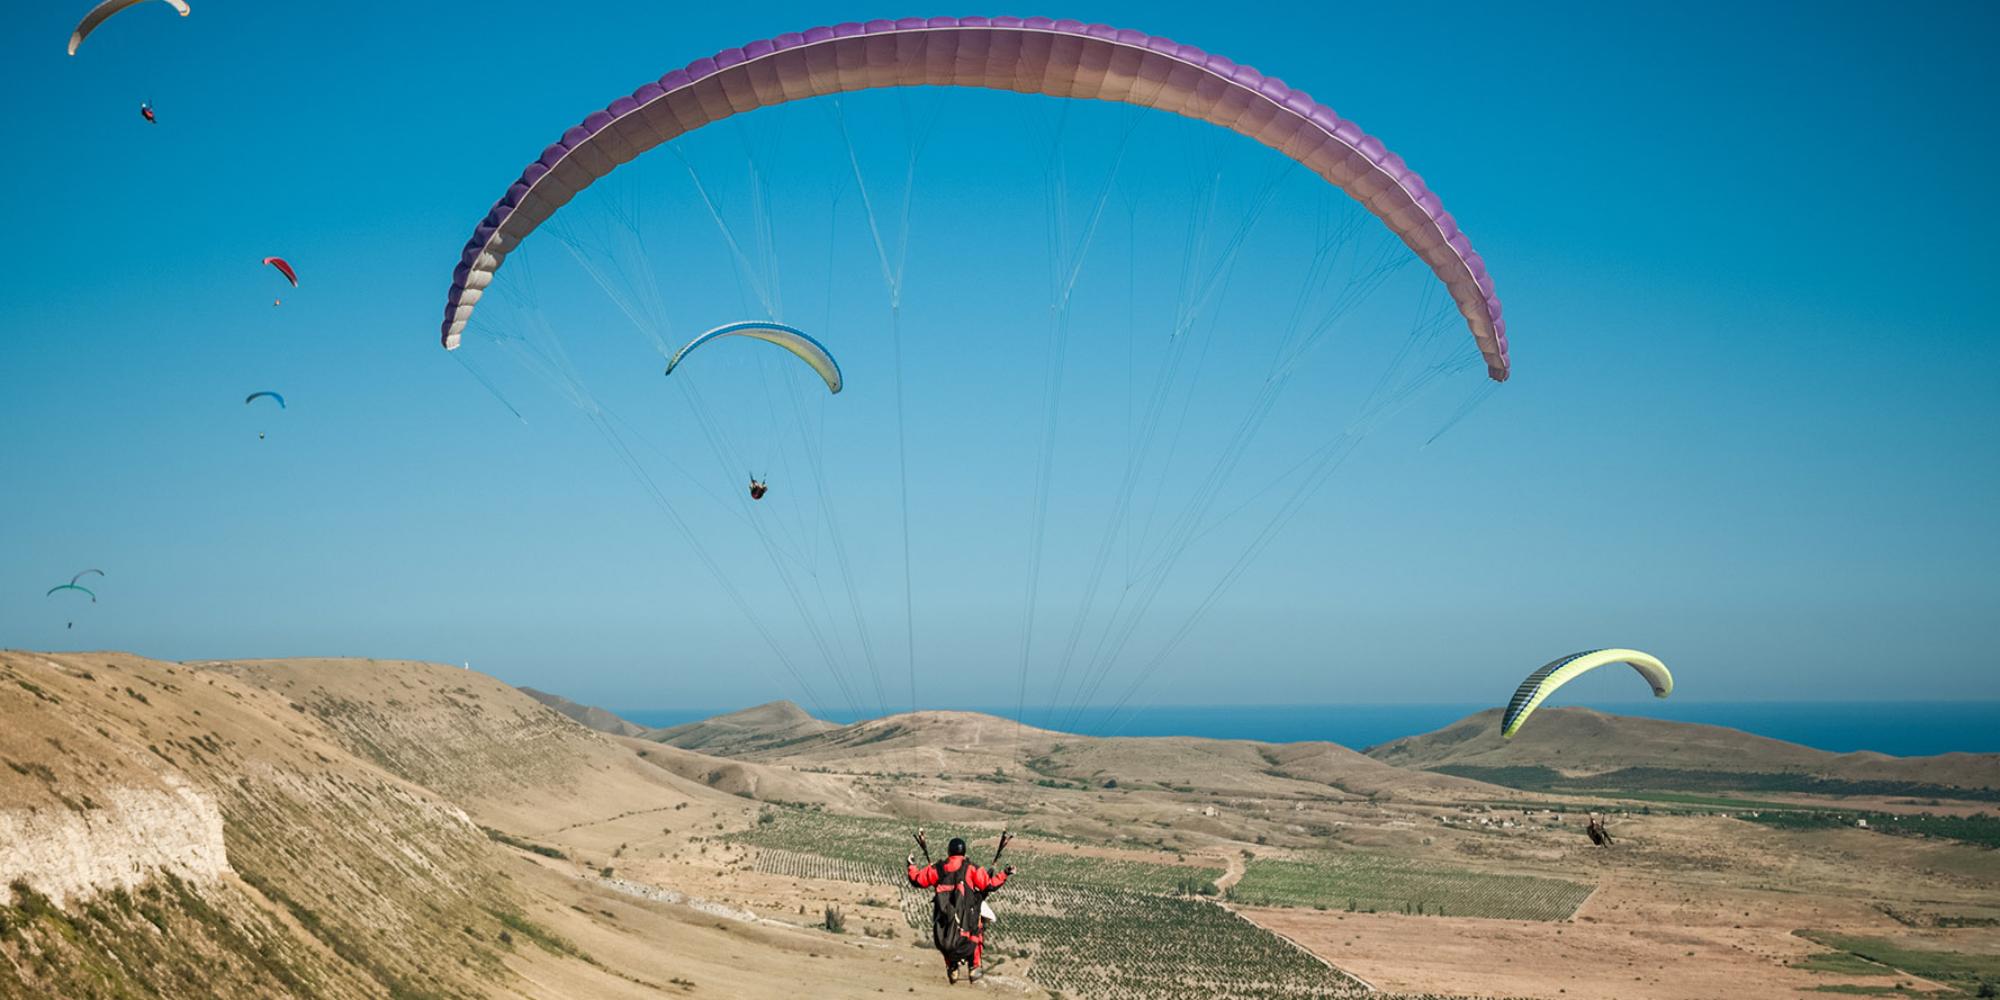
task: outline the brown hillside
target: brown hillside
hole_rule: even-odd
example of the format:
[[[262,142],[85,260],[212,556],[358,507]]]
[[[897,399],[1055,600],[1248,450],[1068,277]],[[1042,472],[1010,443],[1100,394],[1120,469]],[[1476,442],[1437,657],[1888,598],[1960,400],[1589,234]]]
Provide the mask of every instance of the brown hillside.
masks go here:
[[[1925,757],[1897,757],[1869,752],[1838,754],[1712,725],[1610,715],[1579,707],[1541,708],[1511,741],[1499,736],[1500,708],[1480,712],[1432,733],[1400,739],[1367,750],[1368,757],[1401,767],[1430,768],[1446,765],[1549,767],[1569,774],[1587,774],[1632,767],[1746,773],[1793,773],[1849,781],[1894,781],[1969,788],[2000,788],[2000,754],[1956,753]]]
[[[1137,925],[1158,997],[1346,995],[1338,972],[1317,973],[1271,928],[1395,995],[1452,992],[1590,1000],[1672,1000],[1689,995],[1779,996],[1828,985],[1883,988],[1909,976],[1886,968],[1816,967],[1800,927],[1887,938],[1969,955],[2000,951],[1996,853],[1944,836],[1909,837],[1855,826],[1790,829],[1703,810],[1613,810],[1616,849],[1590,847],[1576,814],[1492,785],[1402,768],[1328,744],[1069,736],[972,713],[928,712],[812,731],[732,759],[589,730],[494,679],[451,667],[393,661],[309,660],[183,665],[112,654],[0,654],[0,886],[0,1000],[68,996],[601,998],[949,996],[923,926],[910,923],[891,879],[917,826],[978,841],[982,855],[1002,826],[1018,832],[1019,886],[997,896],[996,970],[980,988],[1008,996],[1124,996],[1101,973]],[[1237,990],[1246,954],[1279,961],[1318,992]],[[803,725],[781,706],[738,730]],[[844,934],[825,927],[828,906],[845,914]],[[1182,893],[1235,893],[1227,905]],[[1155,914],[1131,925],[1125,905]]]
[[[688,891],[741,891],[708,837],[748,823],[752,803],[674,774],[613,739],[582,728],[491,677],[418,662],[320,660],[188,665],[103,653],[55,655],[1,651],[0,665],[0,887],[0,998],[114,996],[235,997],[582,998],[942,995],[943,982],[912,975],[907,946],[814,930],[807,914],[780,921]],[[1036,996],[1037,992],[998,978],[1010,994]]]
[[[237,661],[204,665],[284,695],[326,726],[350,751],[450,799],[484,824],[523,834],[586,826],[605,818],[700,805],[706,810],[737,817],[749,808],[741,800],[687,780],[639,757],[611,737],[589,730],[495,678],[453,667],[408,660],[303,660]]]
[[[629,722],[610,712],[597,707],[578,703],[557,695],[526,686],[519,686],[519,690],[548,707],[590,729],[616,736],[642,736],[648,731],[645,727]]]
[[[1492,799],[1507,790],[1469,779],[1394,767],[1331,744],[1284,745],[1191,738],[1096,738],[1054,732],[975,712],[923,711],[834,727],[722,759],[692,752],[656,754],[653,762],[721,790],[772,804],[814,806],[849,815],[899,818],[917,825],[1036,826],[1074,837],[1119,840],[1139,829],[1170,831],[1151,840],[1171,849],[1209,851],[1234,843],[1305,844],[1330,825],[1337,803],[1357,803],[1368,811],[1393,802],[1421,811],[1421,804]]]
[[[1280,744],[1187,737],[1092,737],[1044,730],[987,714],[957,711],[924,711],[865,721],[745,754],[750,759],[823,766],[842,771],[980,773],[1001,770],[1023,770],[1080,781],[1117,779],[1126,784],[1192,787],[1218,791],[1270,791],[1308,781],[1314,794],[1324,794],[1328,787],[1359,797],[1393,791],[1492,791],[1478,782],[1396,768],[1332,743]]]
[[[0,883],[15,885],[0,948],[0,995],[64,995],[80,981],[143,993],[224,996],[370,996],[423,985],[435,995],[474,995],[507,978],[497,914],[519,912],[524,900],[495,872],[496,849],[459,808],[350,754],[287,698],[208,671],[112,653],[46,655],[0,652],[0,783]]]
[[[791,701],[777,701],[691,723],[646,733],[648,739],[672,746],[719,756],[740,756],[838,728],[835,724],[814,718]]]
[[[859,815],[884,815],[894,813],[892,804],[860,792],[853,782],[834,776],[799,770],[789,767],[716,757],[626,736],[617,741],[658,768],[732,796],[760,801],[819,805],[837,812]]]

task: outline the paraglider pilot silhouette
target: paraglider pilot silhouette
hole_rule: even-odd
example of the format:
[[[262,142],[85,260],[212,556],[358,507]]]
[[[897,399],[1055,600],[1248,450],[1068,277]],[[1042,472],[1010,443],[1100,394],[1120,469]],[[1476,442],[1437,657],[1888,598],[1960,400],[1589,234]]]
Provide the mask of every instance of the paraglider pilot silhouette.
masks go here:
[[[914,834],[925,855],[926,865],[918,866],[914,853],[908,856],[907,878],[913,887],[933,889],[933,940],[947,967],[947,982],[956,983],[958,967],[967,966],[969,982],[983,978],[983,943],[991,911],[984,906],[985,897],[1003,886],[1014,871],[1013,866],[993,871],[1012,836],[1004,831],[991,863],[986,869],[971,863],[967,857],[965,840],[955,837],[948,842],[946,859],[931,864],[928,846],[921,829]]]
[[[1608,847],[1613,843],[1602,817],[1595,813],[1591,813],[1586,828],[1586,834],[1595,846]]]

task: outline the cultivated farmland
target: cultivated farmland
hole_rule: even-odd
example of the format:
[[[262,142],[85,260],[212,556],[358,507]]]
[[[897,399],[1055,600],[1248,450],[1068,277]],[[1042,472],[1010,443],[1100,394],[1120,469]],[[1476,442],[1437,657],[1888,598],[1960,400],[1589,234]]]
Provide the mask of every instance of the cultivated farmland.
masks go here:
[[[999,917],[989,935],[988,954],[1005,963],[1024,962],[1026,978],[1066,996],[1134,1000],[1329,998],[1362,995],[1362,984],[1281,937],[1264,930],[1209,899],[1173,894],[1190,879],[1205,885],[1221,874],[1220,869],[1117,859],[1086,858],[1021,851],[1007,859],[1019,863],[1021,876],[991,899]],[[757,826],[730,839],[758,847],[753,867],[764,874],[898,886],[907,924],[925,934],[930,926],[930,894],[907,888],[899,857],[886,861],[881,855],[900,850],[909,833],[899,825],[817,812],[788,810],[770,813]]]
[[[1188,886],[1208,887],[1223,871],[1212,867],[1037,852],[1024,843],[1005,858],[1019,867],[1019,876],[990,900],[998,915],[986,941],[989,962],[1067,997],[1112,1000],[1322,1000],[1365,996],[1389,1000],[1444,1000],[1437,994],[1384,995],[1278,934],[1256,925],[1206,895],[1185,895]],[[900,858],[910,833],[901,823],[807,810],[767,809],[756,826],[726,838],[756,848],[752,866],[759,872],[793,878],[841,881],[897,887],[905,921],[923,938],[930,931],[930,893],[908,888]],[[1590,887],[1546,879],[1488,882],[1479,873],[1447,871],[1430,884],[1416,880],[1417,870],[1383,861],[1374,867],[1402,891],[1460,901],[1470,910],[1493,887],[1587,896]],[[1293,884],[1292,895],[1304,895],[1296,879],[1327,867],[1284,861],[1290,868],[1265,868],[1264,878],[1273,888]],[[1514,915],[1534,908],[1518,902],[1482,904]],[[983,862],[992,841],[974,841],[974,859]],[[1365,877],[1363,867],[1348,866],[1345,887]],[[1538,913],[1561,905],[1544,902]]]
[[[1413,864],[1393,859],[1353,854],[1325,854],[1305,860],[1256,859],[1247,864],[1243,878],[1234,887],[1231,898],[1252,905],[1304,906],[1331,909],[1545,921],[1567,920],[1593,891],[1592,885],[1536,876],[1497,874]]]

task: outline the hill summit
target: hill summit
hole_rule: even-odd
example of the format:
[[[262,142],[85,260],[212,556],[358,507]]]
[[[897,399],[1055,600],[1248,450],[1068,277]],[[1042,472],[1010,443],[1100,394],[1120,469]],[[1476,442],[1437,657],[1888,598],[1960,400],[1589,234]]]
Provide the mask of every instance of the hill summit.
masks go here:
[[[695,722],[653,731],[647,735],[648,739],[683,749],[696,750],[712,755],[735,756],[755,752],[838,728],[836,724],[815,718],[790,700],[778,700]]]

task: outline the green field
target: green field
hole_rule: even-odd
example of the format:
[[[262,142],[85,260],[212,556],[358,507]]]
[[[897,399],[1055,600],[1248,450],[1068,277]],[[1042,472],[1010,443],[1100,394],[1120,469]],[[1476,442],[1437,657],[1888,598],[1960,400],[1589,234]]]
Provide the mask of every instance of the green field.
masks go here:
[[[1825,961],[1839,968],[1875,967],[1883,975],[1906,974],[1947,983],[1974,994],[1983,983],[2000,987],[2000,955],[1966,953],[1913,948],[1880,938],[1839,934],[1823,931],[1799,930],[1798,936],[1835,950],[1832,954],[1811,956],[1808,961]],[[1847,956],[1861,961],[1851,963]]]
[[[1801,793],[1829,796],[1883,796],[1991,801],[2000,801],[2000,788],[1975,788],[1889,780],[1841,780],[1791,772],[1745,772],[1645,767],[1630,767],[1584,776],[1565,775],[1555,769],[1538,765],[1490,766],[1446,763],[1430,770],[1523,790],[1580,794],[1625,795],[1629,793],[1681,792],[1706,793]]]
[[[1617,793],[1617,798],[1637,801],[1718,809],[1739,810],[1751,809],[1770,810],[1805,809],[1810,807],[1801,803],[1748,799],[1728,796],[1681,792],[1622,791]]]
[[[1275,1000],[1363,996],[1359,983],[1321,962],[1311,954],[1209,900],[1082,887],[1024,886],[1004,889],[992,899],[999,918],[991,929],[991,947],[1004,956],[1025,950],[1033,961],[1026,977],[1065,996],[1131,1000],[1221,998],[1232,1000]],[[928,901],[914,891],[916,906],[906,907],[914,926],[929,929]]]
[[[1562,920],[1570,917],[1595,888],[1591,884],[1531,876],[1494,874],[1429,866],[1365,855],[1329,854],[1308,860],[1252,860],[1231,894],[1233,899],[1253,905],[1305,906],[1332,909],[1527,920]]]
[[[1893,835],[1940,838],[1958,841],[1986,848],[2000,848],[2000,818],[1983,813],[1967,816],[1947,816],[1918,813],[1894,814],[1869,811],[1845,811],[1792,808],[1781,812],[1744,813],[1736,818],[1782,829],[1801,830],[1844,828],[1859,829],[1858,823],[1865,821],[1869,831]]]

